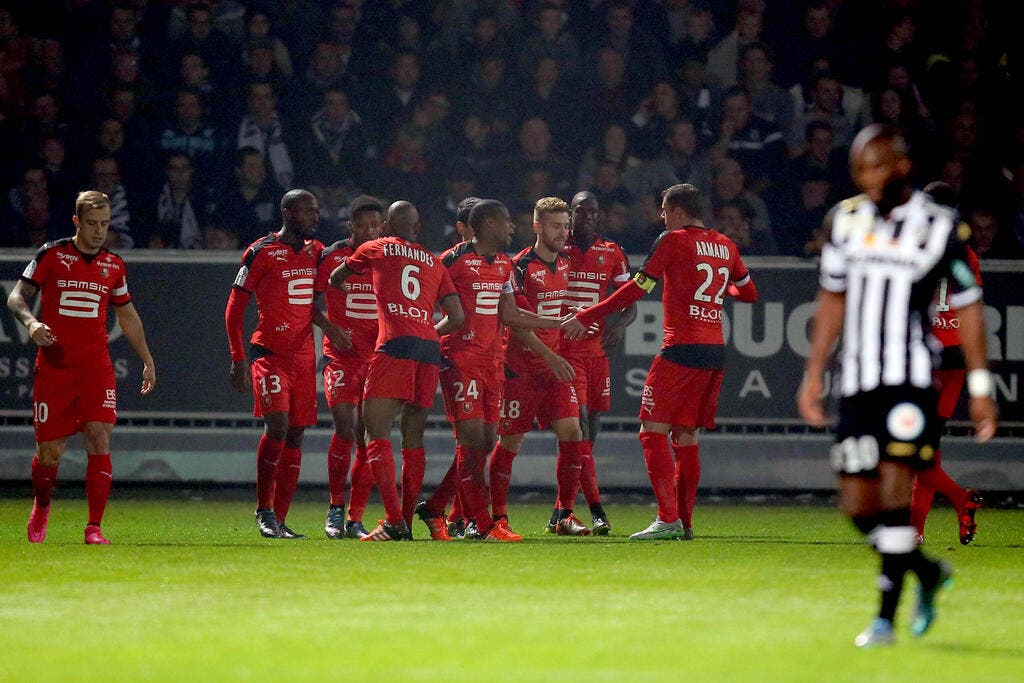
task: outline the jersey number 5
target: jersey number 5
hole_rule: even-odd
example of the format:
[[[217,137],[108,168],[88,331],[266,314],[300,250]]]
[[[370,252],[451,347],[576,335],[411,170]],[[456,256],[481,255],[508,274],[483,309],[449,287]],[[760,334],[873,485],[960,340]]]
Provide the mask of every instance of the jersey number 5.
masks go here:
[[[712,301],[712,297],[705,292],[712,286],[715,276],[715,271],[710,264],[704,262],[696,264],[696,269],[705,275],[705,281],[698,287],[694,294],[695,300],[707,303]],[[723,277],[722,285],[713,298],[714,302],[720,306],[723,302],[723,295],[728,285],[730,272],[729,268],[722,266],[718,268],[717,273]]]

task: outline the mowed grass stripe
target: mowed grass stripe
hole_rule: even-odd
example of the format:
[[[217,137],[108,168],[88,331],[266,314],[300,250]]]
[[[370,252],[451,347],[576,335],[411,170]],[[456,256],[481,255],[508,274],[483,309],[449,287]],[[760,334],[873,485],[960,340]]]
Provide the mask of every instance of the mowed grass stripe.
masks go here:
[[[364,681],[706,681],[1021,680],[1024,662],[1024,516],[1018,511],[982,510],[977,543],[964,549],[956,541],[952,510],[936,509],[928,524],[929,552],[949,559],[957,569],[956,588],[943,596],[934,632],[917,641],[906,634],[916,581],[907,580],[896,648],[861,653],[851,639],[874,616],[876,559],[838,512],[825,507],[700,506],[694,542],[626,543],[625,536],[650,522],[652,507],[608,505],[614,536],[571,540],[542,533],[550,509],[537,505],[512,507],[512,525],[528,538],[523,544],[413,542],[376,544],[327,540],[321,532],[325,506],[298,502],[287,522],[311,537],[303,543],[259,539],[248,506],[236,502],[120,501],[114,498],[103,527],[114,545],[103,548],[82,545],[85,501],[56,500],[46,545],[30,546],[23,535],[29,500],[0,500],[0,619],[3,631],[0,680],[109,681]],[[428,535],[418,520],[413,531],[420,540]],[[380,512],[372,507],[365,516],[368,525]]]

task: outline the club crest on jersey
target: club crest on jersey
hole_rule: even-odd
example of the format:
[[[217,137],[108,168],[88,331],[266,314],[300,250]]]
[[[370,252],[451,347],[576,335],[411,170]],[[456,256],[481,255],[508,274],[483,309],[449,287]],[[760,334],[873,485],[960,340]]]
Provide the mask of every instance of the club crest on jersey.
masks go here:
[[[604,256],[602,255],[598,255],[596,260],[598,265],[603,265],[605,262]]]
[[[462,408],[464,413],[468,414],[472,412],[472,404],[468,402],[464,402]]]
[[[904,402],[894,406],[889,412],[886,419],[886,425],[890,434],[898,440],[907,442],[915,440],[924,432],[926,419],[924,414],[920,407],[912,403]]]
[[[109,269],[105,266],[101,268],[101,275],[104,279],[109,277],[110,273]]]
[[[78,256],[71,254],[59,254],[58,257],[59,260],[70,272],[71,266],[74,262],[78,260]]]

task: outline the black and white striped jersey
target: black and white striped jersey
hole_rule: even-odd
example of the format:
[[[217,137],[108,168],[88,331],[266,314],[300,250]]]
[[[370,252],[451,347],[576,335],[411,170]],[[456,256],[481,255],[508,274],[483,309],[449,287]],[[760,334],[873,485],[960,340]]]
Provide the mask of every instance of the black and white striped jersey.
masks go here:
[[[932,201],[917,190],[905,204],[895,207],[887,218],[880,215],[875,204],[863,194],[843,201],[831,211],[825,225],[831,235],[822,250],[820,284],[826,291],[845,294],[845,315],[841,362],[842,368],[841,395],[847,396],[885,386],[910,385],[926,389],[932,385],[933,356],[940,347],[931,334],[930,305],[941,277],[949,281],[949,304],[958,309],[980,300],[982,293],[966,260],[965,241],[971,235],[968,227],[959,221],[955,212]]]

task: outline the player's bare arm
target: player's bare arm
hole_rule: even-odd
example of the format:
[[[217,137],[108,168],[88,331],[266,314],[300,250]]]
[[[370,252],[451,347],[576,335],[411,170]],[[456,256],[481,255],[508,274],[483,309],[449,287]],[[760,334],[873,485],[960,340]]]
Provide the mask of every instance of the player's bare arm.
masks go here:
[[[143,363],[142,380],[140,393],[145,396],[152,391],[156,383],[156,375],[155,364],[147,344],[142,322],[133,304],[131,302],[115,308],[119,324],[125,337],[137,355]]]
[[[50,327],[38,320],[32,313],[29,301],[33,300],[38,292],[38,288],[24,280],[19,280],[8,298],[7,304],[9,309],[18,321],[26,327],[33,342],[39,346],[44,347],[52,345],[56,340]]]
[[[959,331],[962,350],[968,372],[968,389],[970,396],[969,410],[975,426],[976,438],[979,442],[986,442],[994,436],[997,424],[998,410],[995,402],[992,397],[992,381],[987,362],[982,301],[977,301],[957,311],[961,322]]]
[[[503,324],[512,327],[528,329],[552,329],[560,327],[561,319],[542,316],[519,307],[516,303],[514,294],[508,293],[502,293],[499,299],[499,312]]]
[[[459,298],[457,294],[451,293],[440,300],[439,304],[441,308],[447,315],[434,326],[439,336],[443,336],[459,329],[465,324],[465,315]]]
[[[798,407],[801,415],[811,426],[822,427],[827,426],[828,420],[822,407],[823,377],[825,368],[842,328],[845,309],[845,294],[819,290],[817,306],[811,338],[811,347],[805,371],[805,377],[798,396]]]
[[[335,347],[341,350],[345,350],[350,349],[352,345],[351,340],[347,332],[328,318],[326,314],[326,298],[323,292],[316,292],[314,295],[313,324],[320,328],[324,334]]]
[[[538,338],[532,330],[514,327],[510,327],[511,334],[537,355],[541,356],[558,380],[567,382],[575,379],[575,373],[570,363],[565,359],[553,351]]]

